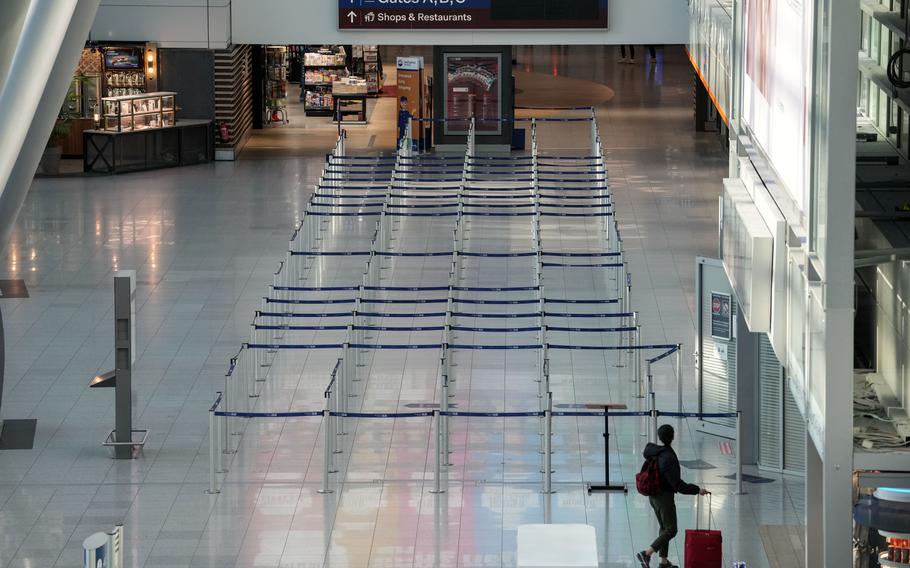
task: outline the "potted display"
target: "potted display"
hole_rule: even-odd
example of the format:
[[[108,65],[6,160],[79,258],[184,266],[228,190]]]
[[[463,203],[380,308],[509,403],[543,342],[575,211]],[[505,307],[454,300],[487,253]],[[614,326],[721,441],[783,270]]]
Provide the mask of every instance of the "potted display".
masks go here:
[[[59,175],[64,142],[69,138],[75,120],[81,116],[78,109],[80,101],[78,91],[72,87],[68,92],[52,130],[38,167],[37,173],[44,175]],[[74,79],[74,83],[80,83],[86,78],[79,76]]]

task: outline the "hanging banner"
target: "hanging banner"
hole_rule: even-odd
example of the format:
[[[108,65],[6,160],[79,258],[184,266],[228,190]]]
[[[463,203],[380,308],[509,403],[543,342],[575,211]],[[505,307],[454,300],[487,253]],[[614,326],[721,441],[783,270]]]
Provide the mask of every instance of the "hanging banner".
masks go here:
[[[608,0],[536,0],[532,2],[525,0],[338,0],[339,18],[339,30],[379,29],[606,29],[608,25]]]

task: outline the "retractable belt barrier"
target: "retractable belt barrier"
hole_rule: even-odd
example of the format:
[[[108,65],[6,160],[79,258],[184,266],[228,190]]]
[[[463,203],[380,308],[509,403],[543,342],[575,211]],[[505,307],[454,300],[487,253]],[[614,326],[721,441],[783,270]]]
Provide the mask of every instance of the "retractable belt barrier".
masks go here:
[[[285,259],[279,264],[269,293],[251,325],[250,339],[231,360],[223,390],[210,408],[210,493],[218,492],[216,473],[225,471],[222,454],[234,453],[230,435],[242,435],[246,419],[321,418],[325,458],[321,493],[331,493],[330,474],[343,468],[334,465],[348,421],[358,419],[431,419],[435,432],[434,493],[442,493],[441,468],[449,458],[449,418],[533,419],[539,423],[544,494],[552,493],[551,440],[553,417],[648,418],[654,431],[657,416],[740,421],[738,413],[695,414],[682,412],[680,345],[642,343],[638,314],[632,309],[630,277],[615,214],[598,124],[592,107],[553,107],[540,110],[586,112],[584,117],[410,119],[395,156],[347,156],[346,132],[342,129],[333,151],[327,154],[319,181],[292,235]],[[549,352],[578,350],[612,352],[630,359],[641,399],[646,375],[651,409],[625,412],[552,409]],[[452,356],[460,351],[513,351],[535,351],[534,364],[540,406],[533,410],[475,411],[450,408]],[[440,351],[438,409],[410,412],[366,411],[363,406],[364,388],[355,385],[364,378],[362,353],[385,350]],[[324,394],[325,408],[271,412],[254,408],[277,353],[310,350],[338,353]],[[545,295],[545,269],[549,267],[614,269],[596,277],[617,297],[557,298]],[[468,259],[506,259],[527,258],[533,280],[524,286],[461,286]],[[383,286],[381,271],[391,269],[388,259],[431,258],[445,258],[450,264],[447,286]],[[484,217],[512,227],[527,219],[533,250],[500,252],[465,250],[466,231],[485,226]],[[477,123],[529,123],[530,156],[479,155],[476,150]],[[468,128],[464,151],[451,156],[418,154],[411,144],[414,122],[457,122]],[[540,151],[537,129],[542,123],[584,124],[591,137],[578,152],[549,155]],[[574,219],[591,226],[595,243],[589,251],[544,251],[541,245],[543,225],[563,227]],[[676,413],[657,411],[650,367],[676,353],[678,401]],[[411,227],[443,226],[454,235],[450,251],[401,251],[402,238]],[[322,269],[327,261],[348,269],[362,262],[362,279],[321,286],[311,278],[315,265]],[[492,334],[535,334],[516,343],[459,342],[453,333]],[[352,230],[370,246],[355,250],[331,250],[326,235]],[[367,332],[442,333],[432,341],[390,342]],[[552,334],[607,334],[616,345],[577,345]],[[444,303],[446,310],[393,313],[363,310],[377,306],[418,306]],[[482,306],[538,306],[530,311],[507,313],[459,311],[453,307]],[[616,306],[616,312],[577,313],[544,309],[556,305]],[[526,292],[525,298],[464,298],[455,293],[501,293]],[[440,318],[429,325],[391,326],[377,320]],[[379,293],[438,292],[440,298],[376,297]],[[293,297],[294,293],[316,294],[349,292],[345,298]],[[460,319],[501,320],[500,326],[470,325]],[[316,310],[342,304],[335,312],[295,312],[291,305]],[[304,342],[294,342],[289,332],[316,332]],[[592,319],[593,326],[574,325],[576,319]],[[372,238],[365,230],[364,222],[375,224]],[[562,319],[561,325],[547,325],[547,318]],[[525,326],[507,321],[530,318]],[[595,325],[610,317],[615,325]],[[645,351],[647,372],[640,372]],[[316,318],[336,321],[323,326]]]

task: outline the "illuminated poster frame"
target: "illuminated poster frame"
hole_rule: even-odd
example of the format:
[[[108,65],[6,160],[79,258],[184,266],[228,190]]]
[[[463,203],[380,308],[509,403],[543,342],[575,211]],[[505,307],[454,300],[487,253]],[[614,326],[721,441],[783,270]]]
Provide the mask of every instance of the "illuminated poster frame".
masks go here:
[[[497,136],[502,134],[502,104],[503,100],[502,83],[502,53],[456,53],[443,54],[446,81],[444,88],[445,121],[444,130],[445,135],[463,135],[468,133],[471,115],[476,118],[475,131],[476,136]],[[495,90],[495,94],[484,95],[483,91],[490,92]],[[464,120],[450,121],[454,118]]]

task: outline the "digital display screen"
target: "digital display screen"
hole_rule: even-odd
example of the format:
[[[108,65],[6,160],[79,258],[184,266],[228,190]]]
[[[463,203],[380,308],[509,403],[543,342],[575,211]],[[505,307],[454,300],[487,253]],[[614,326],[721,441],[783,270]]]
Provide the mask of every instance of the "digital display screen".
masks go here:
[[[544,20],[549,21],[572,20],[598,20],[600,16],[598,0],[491,0],[491,20]]]
[[[136,69],[140,68],[141,62],[141,54],[139,50],[135,49],[106,49],[104,55],[104,64],[106,69]]]

